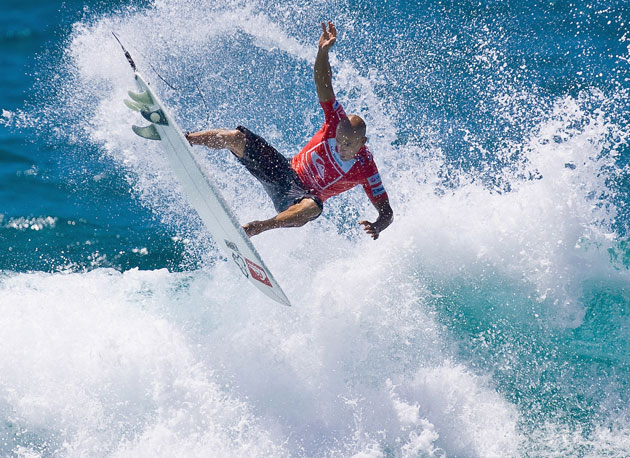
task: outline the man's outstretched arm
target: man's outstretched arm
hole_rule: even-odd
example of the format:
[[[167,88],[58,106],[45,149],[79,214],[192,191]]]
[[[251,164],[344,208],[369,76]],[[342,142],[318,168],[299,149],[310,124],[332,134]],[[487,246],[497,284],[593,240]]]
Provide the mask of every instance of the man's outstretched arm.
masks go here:
[[[321,24],[322,28],[322,34],[318,43],[318,51],[314,66],[314,77],[319,101],[324,102],[332,100],[335,96],[332,86],[332,72],[329,61],[329,50],[336,41],[337,32],[333,22],[328,22],[328,31],[324,22]]]
[[[373,203],[379,214],[377,219],[373,224],[365,220],[358,223],[363,225],[365,230],[374,240],[378,239],[380,233],[392,223],[394,218],[393,211],[387,198],[380,202]]]

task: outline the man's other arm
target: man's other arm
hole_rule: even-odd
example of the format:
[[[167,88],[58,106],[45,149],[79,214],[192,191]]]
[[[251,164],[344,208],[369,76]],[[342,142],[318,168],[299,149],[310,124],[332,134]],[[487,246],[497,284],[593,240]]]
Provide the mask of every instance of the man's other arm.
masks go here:
[[[325,23],[322,23],[322,32],[318,44],[318,51],[314,66],[314,78],[319,101],[324,102],[334,99],[335,95],[332,86],[332,72],[329,61],[329,50],[336,41],[337,32],[333,22],[328,22],[329,29],[327,31]]]
[[[394,218],[393,211],[390,205],[388,197],[380,201],[372,203],[378,211],[379,215],[377,219],[373,224],[365,220],[359,222],[359,224],[363,225],[365,230],[374,240],[378,239],[380,233],[392,223]]]

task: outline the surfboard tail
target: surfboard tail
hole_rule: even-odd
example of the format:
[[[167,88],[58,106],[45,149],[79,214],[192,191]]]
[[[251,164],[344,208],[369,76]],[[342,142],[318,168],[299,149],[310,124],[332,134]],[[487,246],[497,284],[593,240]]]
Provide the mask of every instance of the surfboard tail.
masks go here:
[[[126,99],[123,100],[124,104],[130,109],[134,111],[140,112],[143,108],[143,105],[133,101]]]
[[[138,126],[134,125],[132,127],[133,132],[137,135],[143,138],[151,140],[161,140],[161,137],[156,129],[155,125],[151,124],[151,125],[143,127]]]
[[[128,94],[131,99],[139,104],[146,105],[154,105],[155,103],[148,91],[141,92],[129,91],[128,90]]]

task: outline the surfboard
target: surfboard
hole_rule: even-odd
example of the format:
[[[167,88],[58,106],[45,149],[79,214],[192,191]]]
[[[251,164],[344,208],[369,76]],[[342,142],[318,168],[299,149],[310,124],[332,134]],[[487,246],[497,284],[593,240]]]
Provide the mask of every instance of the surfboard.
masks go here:
[[[270,298],[287,306],[291,305],[287,297],[265,264],[217,188],[203,171],[182,131],[169,113],[163,102],[156,96],[146,79],[137,72],[132,64],[136,84],[138,91],[129,91],[130,100],[125,100],[125,104],[131,109],[139,112],[150,124],[142,127],[134,125],[132,129],[139,136],[149,140],[159,141],[162,148],[175,175],[178,179],[191,206],[199,215],[206,228],[226,256],[237,267],[235,271],[247,278],[252,284]]]

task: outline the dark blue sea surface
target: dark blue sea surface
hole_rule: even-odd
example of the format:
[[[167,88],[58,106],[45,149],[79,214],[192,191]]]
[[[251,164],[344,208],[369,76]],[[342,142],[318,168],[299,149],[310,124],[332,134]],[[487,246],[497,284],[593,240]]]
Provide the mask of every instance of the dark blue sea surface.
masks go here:
[[[630,453],[630,6],[626,1],[363,1],[191,0],[49,2],[0,0],[0,423],[0,456],[286,456],[627,457]],[[369,141],[396,214],[394,224],[375,242],[364,235],[357,221],[377,217],[360,187],[326,202],[322,217],[302,228],[271,231],[252,240],[295,306],[282,309],[259,294],[222,257],[179,188],[157,144],[135,136],[129,126],[145,122],[122,103],[134,77],[112,32],[118,35],[184,130],[244,125],[263,136],[288,157],[298,152],[323,122],[311,74],[322,20],[334,20],[340,33],[331,55],[335,93],[348,112],[358,113],[367,121]],[[242,222],[271,217],[274,210],[259,185],[227,152],[194,148],[197,158]]]

